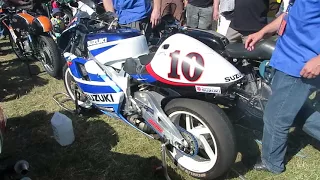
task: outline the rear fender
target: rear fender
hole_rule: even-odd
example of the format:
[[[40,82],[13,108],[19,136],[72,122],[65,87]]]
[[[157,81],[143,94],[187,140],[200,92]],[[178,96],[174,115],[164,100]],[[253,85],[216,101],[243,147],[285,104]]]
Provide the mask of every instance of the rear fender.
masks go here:
[[[49,18],[45,16],[37,16],[37,17],[33,19],[31,26],[32,26],[33,32],[34,34],[38,34],[41,33],[46,32],[46,33],[51,31],[52,30],[52,26],[51,22]]]

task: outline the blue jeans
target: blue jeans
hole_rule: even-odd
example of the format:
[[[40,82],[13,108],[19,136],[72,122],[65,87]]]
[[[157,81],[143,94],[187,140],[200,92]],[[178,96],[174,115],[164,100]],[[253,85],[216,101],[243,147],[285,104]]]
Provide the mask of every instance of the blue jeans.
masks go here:
[[[270,171],[277,174],[282,172],[285,170],[284,159],[287,147],[287,141],[289,130],[293,123],[296,116],[310,94],[312,89],[320,85],[320,77],[313,79],[309,79],[293,77],[280,71],[276,71],[272,84],[272,94],[267,103],[265,110],[263,119],[264,121],[264,126],[262,142],[262,155],[261,159]],[[316,111],[307,119],[302,129],[306,131],[318,140],[320,136],[320,113]]]

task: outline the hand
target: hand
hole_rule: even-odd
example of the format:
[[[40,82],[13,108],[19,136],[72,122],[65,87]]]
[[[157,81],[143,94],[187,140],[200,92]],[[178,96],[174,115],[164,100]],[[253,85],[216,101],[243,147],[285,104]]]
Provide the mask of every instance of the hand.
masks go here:
[[[184,7],[186,7],[188,3],[188,0],[184,0],[183,3],[184,1]]]
[[[152,28],[153,28],[160,23],[161,17],[160,11],[155,9],[152,11],[152,12],[150,20],[151,25],[152,23]]]
[[[245,48],[250,51],[254,50],[254,45],[263,38],[264,34],[264,32],[263,34],[260,30],[259,32],[255,33],[249,35],[245,43]]]
[[[318,57],[313,58],[305,64],[305,65],[301,71],[300,74],[302,77],[307,78],[309,79],[314,78],[320,74],[320,56],[316,56]]]
[[[214,9],[213,16],[213,20],[218,21],[219,19],[219,11],[215,10]]]

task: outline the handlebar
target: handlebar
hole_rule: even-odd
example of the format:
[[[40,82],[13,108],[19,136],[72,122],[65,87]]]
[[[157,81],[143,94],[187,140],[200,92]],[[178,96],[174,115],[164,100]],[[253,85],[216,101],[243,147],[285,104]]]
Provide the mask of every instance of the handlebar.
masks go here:
[[[87,27],[84,29],[90,32],[96,32],[105,29],[110,30],[114,28],[114,27],[118,27],[118,19],[114,14],[110,12],[106,12],[106,13],[98,15],[96,14],[91,15],[91,17],[89,18],[79,18],[84,20],[84,23],[79,23],[82,24],[80,28]],[[86,19],[88,20],[85,20]]]

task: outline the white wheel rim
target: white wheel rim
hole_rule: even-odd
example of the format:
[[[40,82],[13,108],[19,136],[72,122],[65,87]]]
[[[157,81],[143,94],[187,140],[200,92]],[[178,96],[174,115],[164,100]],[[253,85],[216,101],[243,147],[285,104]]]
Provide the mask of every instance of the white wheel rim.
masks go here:
[[[69,75],[72,76],[72,75],[69,68],[67,68],[67,72],[66,70],[64,81],[65,79],[66,88],[68,92],[69,95],[74,102],[75,98],[75,97],[72,91],[70,86],[69,85],[68,81],[70,80],[68,79]],[[83,102],[79,100],[78,99],[78,104],[79,106],[83,106],[84,102]]]
[[[179,124],[178,119],[180,122],[180,115],[186,115],[185,122],[186,130],[189,132],[197,139],[198,143],[199,149],[204,149],[205,152],[209,159],[199,156],[199,154],[193,157],[186,156],[179,151],[174,148],[169,152],[174,159],[182,166],[190,171],[198,173],[203,173],[209,171],[216,164],[218,152],[217,148],[217,144],[214,137],[212,133],[205,123],[201,119],[195,115],[189,112],[183,111],[175,111],[168,116],[175,124]],[[209,135],[214,143],[210,145],[204,135],[208,136]],[[197,121],[198,123],[196,126],[194,125]]]

